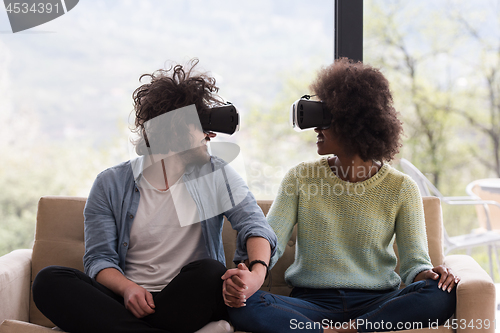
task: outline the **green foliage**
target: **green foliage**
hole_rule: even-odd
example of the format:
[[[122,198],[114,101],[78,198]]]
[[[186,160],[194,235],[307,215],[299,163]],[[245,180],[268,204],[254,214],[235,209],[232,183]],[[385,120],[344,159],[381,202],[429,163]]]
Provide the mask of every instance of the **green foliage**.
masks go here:
[[[100,150],[94,148],[83,140],[76,141],[66,141],[62,144],[46,140],[37,126],[37,120],[34,115],[21,112],[6,118],[6,130],[2,133],[4,136],[0,143],[3,158],[0,167],[0,183],[3,189],[0,193],[0,256],[15,249],[32,247],[34,238],[37,204],[40,197],[50,195],[79,196],[87,196],[95,176],[106,167],[114,164],[116,157],[112,153],[113,147],[109,145],[104,149]]]
[[[406,138],[400,155],[413,162],[445,196],[464,196],[467,184],[476,179],[495,177],[495,158],[499,149],[492,144],[500,132],[500,111],[495,118],[492,100],[498,99],[499,89],[492,94],[492,84],[487,80],[488,74],[498,87],[498,77],[492,74],[500,71],[499,44],[496,39],[492,47],[491,42],[480,38],[472,32],[479,32],[477,17],[484,17],[485,8],[473,8],[468,12],[463,3],[450,10],[422,7],[398,0],[369,2],[365,14],[365,62],[381,67],[391,83],[396,109],[400,111],[405,125]],[[443,204],[444,225],[450,236],[464,234],[479,227],[474,207],[452,206]],[[429,19],[421,20],[413,18],[425,16]],[[486,62],[486,58],[493,58],[498,60]],[[500,22],[498,14],[495,19]]]
[[[316,142],[316,132],[309,130],[299,133],[292,129],[289,123],[289,116],[290,106],[303,95],[312,93],[308,87],[314,75],[313,71],[296,70],[294,76],[288,74],[283,76],[283,88],[272,104],[258,103],[252,105],[249,112],[243,120],[246,129],[242,134],[250,139],[251,145],[250,158],[251,162],[248,177],[249,187],[256,197],[260,199],[272,199],[276,195],[279,184],[288,169],[302,161],[317,158],[315,142]]]

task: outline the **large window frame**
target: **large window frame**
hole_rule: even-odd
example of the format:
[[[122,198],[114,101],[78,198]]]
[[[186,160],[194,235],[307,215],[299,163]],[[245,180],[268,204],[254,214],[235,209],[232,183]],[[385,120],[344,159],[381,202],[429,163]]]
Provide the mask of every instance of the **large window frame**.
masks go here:
[[[358,61],[363,61],[363,0],[334,0],[334,58],[346,57]]]

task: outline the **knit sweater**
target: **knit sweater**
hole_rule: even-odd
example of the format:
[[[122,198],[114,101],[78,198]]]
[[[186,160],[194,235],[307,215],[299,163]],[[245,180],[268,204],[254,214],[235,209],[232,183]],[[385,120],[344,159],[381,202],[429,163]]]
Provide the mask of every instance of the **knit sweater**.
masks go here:
[[[422,201],[416,183],[408,176],[385,163],[374,176],[362,182],[350,183],[339,178],[331,171],[326,157],[313,162],[304,162],[289,170],[281,183],[278,195],[269,211],[268,220],[278,238],[277,252],[270,262],[272,266],[281,257],[293,231],[293,227],[297,224],[297,234],[295,260],[285,273],[285,282],[296,287],[323,288],[343,288],[381,290],[398,288],[402,280],[407,284],[411,283],[419,272],[432,268],[428,252]],[[393,249],[393,243],[396,236],[399,256],[401,262],[400,277],[394,270],[398,261]]]

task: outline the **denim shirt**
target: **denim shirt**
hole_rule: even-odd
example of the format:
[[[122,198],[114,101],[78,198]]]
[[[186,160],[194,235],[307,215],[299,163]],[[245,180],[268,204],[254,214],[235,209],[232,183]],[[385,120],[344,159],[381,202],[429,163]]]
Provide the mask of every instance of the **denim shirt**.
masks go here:
[[[236,251],[234,257],[235,262],[248,259],[246,248],[246,240],[250,237],[263,237],[269,242],[274,255],[277,239],[275,234],[245,183],[236,171],[219,158],[212,156],[210,162],[200,167],[188,167],[183,176],[183,180],[189,193],[195,202],[201,221],[202,232],[209,256],[225,265],[225,258],[222,237],[223,216],[224,214],[238,233]],[[94,278],[104,268],[115,268],[123,273],[125,268],[125,260],[129,244],[130,232],[140,201],[140,192],[137,186],[139,177],[143,174],[136,171],[144,161],[144,156],[138,159],[125,162],[101,172],[97,177],[91,189],[84,211],[85,242],[84,267],[86,274]]]

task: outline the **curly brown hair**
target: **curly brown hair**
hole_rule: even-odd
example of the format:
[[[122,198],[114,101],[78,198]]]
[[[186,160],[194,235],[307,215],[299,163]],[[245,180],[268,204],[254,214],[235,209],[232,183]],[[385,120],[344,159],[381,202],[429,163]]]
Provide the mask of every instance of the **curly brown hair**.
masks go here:
[[[186,67],[178,64],[167,69],[160,69],[150,74],[144,74],[140,76],[139,82],[145,77],[150,78],[150,83],[143,84],[133,92],[135,123],[135,127],[131,130],[142,137],[135,142],[137,153],[141,155],[146,154],[145,149],[148,144],[144,128],[144,123],[167,112],[172,111],[190,105],[195,104],[198,114],[206,113],[209,107],[224,104],[222,98],[217,95],[218,89],[215,78],[205,73],[196,72],[194,68],[200,61],[196,58],[190,60]],[[174,131],[178,132],[176,143],[170,142],[166,142],[164,148],[166,153],[174,147],[189,139],[189,134],[186,128],[187,124],[172,124],[171,128],[163,128],[157,131],[157,135],[161,135],[161,132],[168,131]]]
[[[333,64],[320,70],[315,81],[311,84],[311,88],[320,99],[325,102],[333,117],[330,129],[342,145],[349,148],[354,154],[358,154],[364,161],[374,160],[390,162],[399,151],[403,129],[402,123],[398,118],[399,113],[395,110],[391,93],[389,89],[389,82],[379,70],[368,65],[345,58],[335,60]]]

